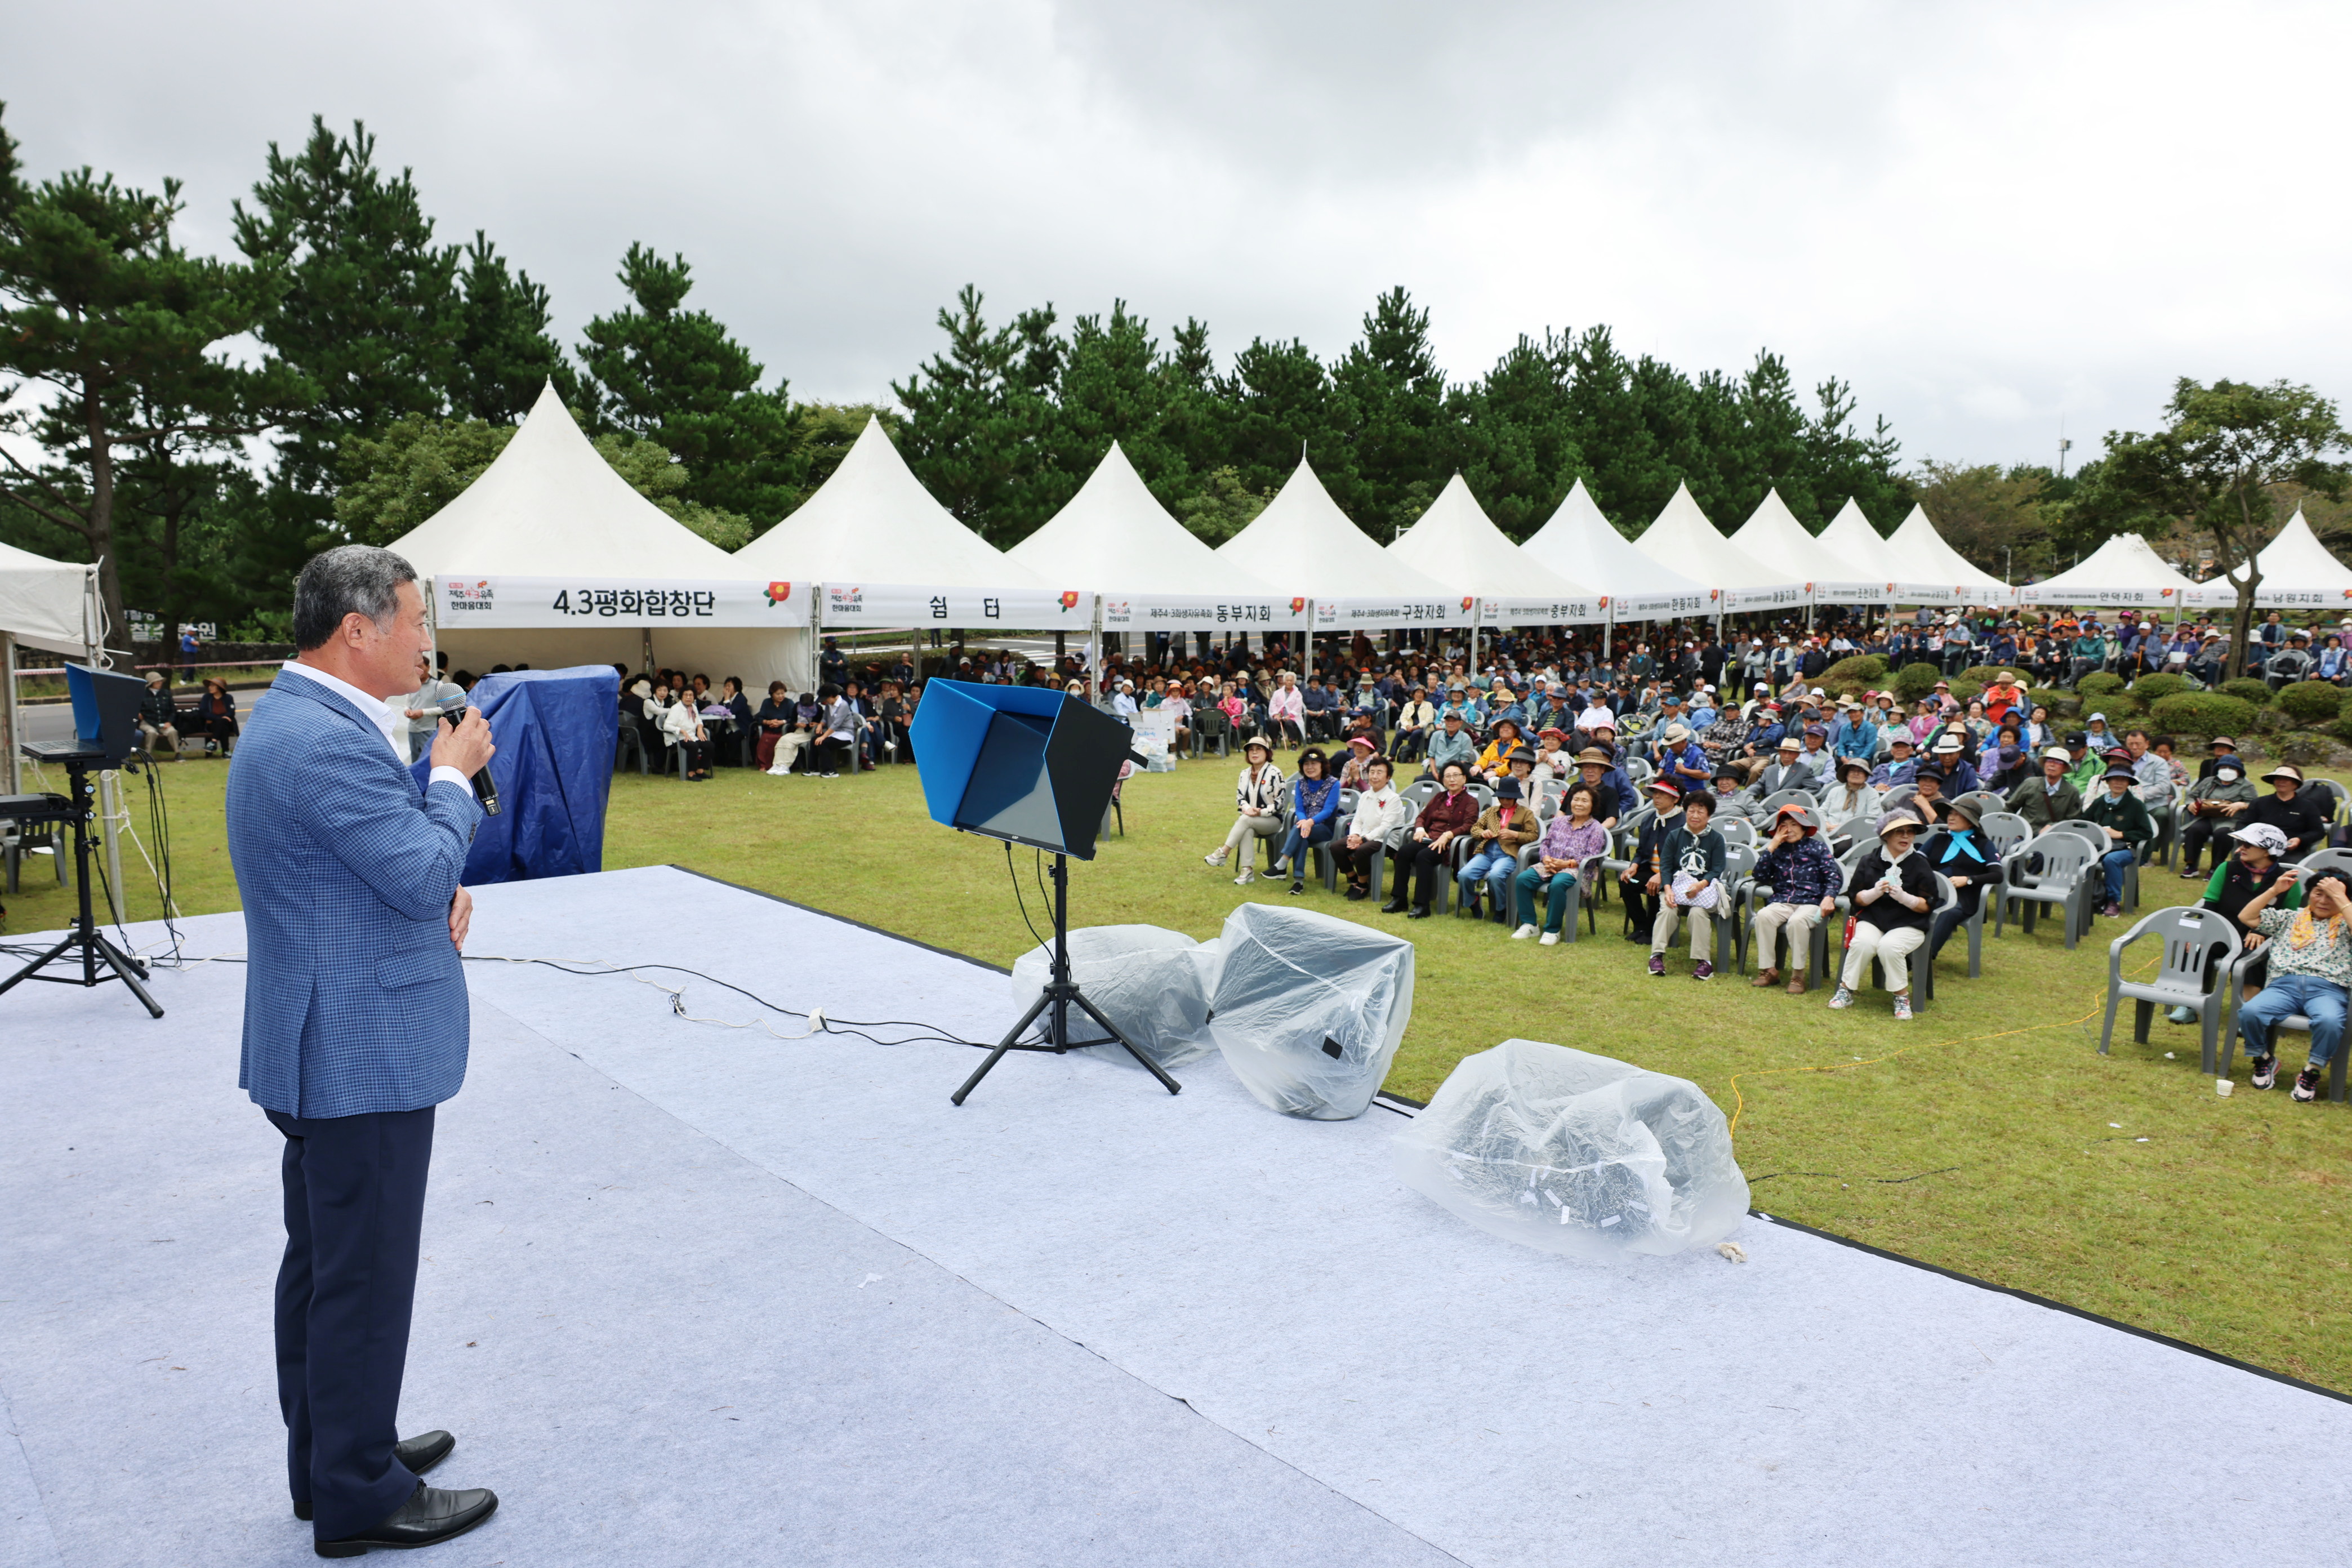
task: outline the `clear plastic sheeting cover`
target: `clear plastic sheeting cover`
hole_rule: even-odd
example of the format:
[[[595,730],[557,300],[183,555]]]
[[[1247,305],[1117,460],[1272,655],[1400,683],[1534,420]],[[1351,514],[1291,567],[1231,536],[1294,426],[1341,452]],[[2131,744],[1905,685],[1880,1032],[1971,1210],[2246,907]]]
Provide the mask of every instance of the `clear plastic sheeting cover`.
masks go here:
[[[1067,933],[1072,975],[1083,995],[1116,1025],[1137,1047],[1162,1068],[1177,1068],[1207,1055],[1213,1046],[1206,1026],[1218,972],[1218,943],[1202,943],[1181,933],[1142,924],[1080,928]],[[1035,948],[1016,960],[1012,972],[1012,994],[1023,1008],[1033,1003],[1051,975],[1051,945]],[[1078,1041],[1108,1043],[1108,1037],[1082,1009],[1072,1007],[1070,1037]],[[1122,1062],[1132,1059],[1114,1045],[1108,1054]]]
[[[1382,1083],[1410,1017],[1415,952],[1411,942],[1330,915],[1245,902],[1228,915],[1222,933],[1223,966],[1215,989],[1212,1033],[1229,1067],[1257,1100],[1283,1114],[1319,1120],[1345,1120],[1362,1114]]]
[[[1721,1110],[1693,1083],[1559,1046],[1515,1038],[1460,1061],[1427,1108],[1393,1139],[1396,1169],[1402,1182],[1484,1230],[1539,1248],[1591,1260],[1627,1253],[1664,1255],[1713,1245],[1730,1234],[1747,1212],[1749,1194]]]

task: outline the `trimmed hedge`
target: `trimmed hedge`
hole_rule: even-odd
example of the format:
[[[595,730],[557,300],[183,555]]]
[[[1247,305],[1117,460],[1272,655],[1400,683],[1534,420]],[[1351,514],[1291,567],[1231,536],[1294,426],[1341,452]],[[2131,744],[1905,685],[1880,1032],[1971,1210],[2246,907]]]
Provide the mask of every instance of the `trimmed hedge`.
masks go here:
[[[2053,688],[2035,688],[2027,690],[2027,703],[2029,713],[2032,707],[2037,705],[2046,708],[2053,719],[2066,711],[2071,711],[2078,701],[2070,691]]]
[[[1920,662],[1905,666],[1895,677],[1894,687],[1896,695],[1906,702],[1916,702],[1932,694],[1936,682],[1943,678],[1940,669],[1935,665]]]
[[[2326,681],[2305,680],[2290,683],[2281,688],[2275,698],[2276,704],[2301,724],[2307,725],[2337,716],[2343,710],[2344,690]]]
[[[2257,678],[2242,677],[2221,682],[2218,689],[2220,692],[2259,708],[2267,705],[2271,700],[2270,689],[2264,681]]]
[[[2152,673],[2139,677],[2129,688],[2129,694],[2150,706],[2163,699],[2191,689],[2189,681],[2183,676],[2166,673]]]
[[[1857,695],[1864,689],[1876,689],[1887,675],[1887,663],[1883,656],[1867,654],[1852,656],[1838,661],[1825,670],[1819,683],[1832,695]]]
[[[2125,691],[2126,684],[2122,678],[2106,671],[2095,671],[2084,675],[2076,684],[2075,690],[2085,699],[2095,697],[2102,698]]]
[[[2152,706],[2151,716],[2157,723],[2168,731],[2207,738],[2219,734],[2243,734],[2252,725],[2256,710],[2252,704],[2221,692],[2180,692],[2162,699]]]

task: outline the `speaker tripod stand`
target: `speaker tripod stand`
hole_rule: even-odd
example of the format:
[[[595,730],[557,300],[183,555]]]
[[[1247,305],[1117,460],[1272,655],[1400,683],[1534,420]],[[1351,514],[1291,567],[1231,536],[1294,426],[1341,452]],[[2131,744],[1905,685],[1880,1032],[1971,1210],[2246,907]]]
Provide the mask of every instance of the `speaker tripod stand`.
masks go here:
[[[1066,948],[1066,857],[1055,853],[1052,874],[1055,892],[1053,959],[1050,976],[1034,1003],[950,1099],[958,1107],[1007,1052],[1016,1050],[1066,1054],[1069,1049],[1115,1041],[1144,1066],[1171,1095],[1181,1092],[1181,1085],[1132,1043],[1082,993],[1071,976]],[[1108,1035],[1108,1041],[1070,1041],[1070,1008],[1079,1008]],[[1020,1037],[1042,1014],[1049,1015],[1045,1041],[1024,1043]]]
[[[94,792],[88,772],[90,762],[102,761],[102,752],[62,756],[26,748],[26,753],[45,762],[62,762],[68,773],[70,797],[47,796],[48,807],[16,817],[21,823],[69,822],[74,841],[79,912],[63,940],[0,983],[1,994],[26,979],[93,987],[111,979],[120,979],[156,1019],[164,1014],[144,986],[145,966],[113,945],[95,921],[92,900],[92,847],[87,827],[94,814]],[[81,973],[39,973],[48,965],[78,951]]]

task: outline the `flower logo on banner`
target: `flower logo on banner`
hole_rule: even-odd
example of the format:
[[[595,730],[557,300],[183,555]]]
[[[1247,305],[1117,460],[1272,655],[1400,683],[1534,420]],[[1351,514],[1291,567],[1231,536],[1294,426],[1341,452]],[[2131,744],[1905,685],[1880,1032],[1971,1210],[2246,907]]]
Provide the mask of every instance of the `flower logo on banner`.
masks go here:
[[[1066,611],[1075,608],[1080,596],[1076,591],[1064,591],[1060,596],[1060,606]]]
[[[789,582],[771,582],[765,587],[765,596],[772,605],[781,605],[789,598],[792,585]]]
[[[1893,583],[1888,583],[1885,584],[1885,591],[1891,595],[1895,591],[1896,584]]]
[[[1471,597],[1465,597],[1461,602],[1461,608],[1465,614],[1471,611],[1475,603],[1475,599]]]
[[[2160,596],[2169,598],[2175,591],[2168,587],[2159,589]]]
[[[1603,595],[1597,600],[1598,607],[1604,610],[1608,607],[1610,601],[1609,596]]]
[[[1304,597],[1294,597],[1290,602],[1290,612],[1295,615],[1300,613],[1304,610],[1307,602]]]

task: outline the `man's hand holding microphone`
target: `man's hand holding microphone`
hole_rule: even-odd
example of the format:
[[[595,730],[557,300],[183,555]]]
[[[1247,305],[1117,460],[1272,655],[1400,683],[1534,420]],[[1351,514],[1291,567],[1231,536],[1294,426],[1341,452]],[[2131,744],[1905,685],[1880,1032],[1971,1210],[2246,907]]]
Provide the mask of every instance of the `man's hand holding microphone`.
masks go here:
[[[452,706],[440,711],[446,724],[436,731],[430,753],[431,767],[453,767],[469,779],[487,813],[496,816],[499,809],[496,790],[487,768],[496,751],[489,724],[478,708]],[[453,944],[461,951],[469,928],[472,902],[469,891],[460,884],[454,896],[449,913],[449,929]]]

